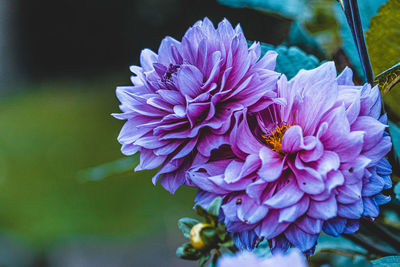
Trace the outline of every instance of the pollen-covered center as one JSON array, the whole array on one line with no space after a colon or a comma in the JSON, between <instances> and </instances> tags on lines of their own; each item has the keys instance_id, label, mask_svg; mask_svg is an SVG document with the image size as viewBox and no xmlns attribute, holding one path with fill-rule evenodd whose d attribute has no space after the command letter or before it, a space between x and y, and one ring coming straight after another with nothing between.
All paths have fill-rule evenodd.
<instances>
[{"instance_id":1,"label":"pollen-covered center","mask_svg":"<svg viewBox=\"0 0 400 267\"><path fill-rule=\"evenodd\" d=\"M283 153L282 150L282 145L283 137L285 133L292 125L287 123L285 123L280 126L276 127L275 130L271 131L270 130L270 135L267 136L263 135L262 137L270 148L274 151L275 151L279 153Z\"/></svg>"},{"instance_id":2,"label":"pollen-covered center","mask_svg":"<svg viewBox=\"0 0 400 267\"><path fill-rule=\"evenodd\" d=\"M169 81L172 77L172 75L176 73L180 67L179 65L170 64L162 78L163 81Z\"/></svg>"}]
</instances>

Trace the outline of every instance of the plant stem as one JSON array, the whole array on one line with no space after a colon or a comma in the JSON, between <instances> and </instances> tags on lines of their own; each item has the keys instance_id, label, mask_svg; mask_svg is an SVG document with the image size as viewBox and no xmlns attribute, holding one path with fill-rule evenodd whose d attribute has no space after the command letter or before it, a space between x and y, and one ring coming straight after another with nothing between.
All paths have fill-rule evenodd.
<instances>
[{"instance_id":1,"label":"plant stem","mask_svg":"<svg viewBox=\"0 0 400 267\"><path fill-rule=\"evenodd\" d=\"M322 249L318 252L329 253L331 253L340 255L345 256L350 258L354 258L355 255L360 255L365 257L366 255L357 251L352 251L337 249Z\"/></svg>"},{"instance_id":2,"label":"plant stem","mask_svg":"<svg viewBox=\"0 0 400 267\"><path fill-rule=\"evenodd\" d=\"M379 236L380 236L382 240L390 245L396 250L400 253L400 238L399 238L389 230L383 226L378 223L373 223L369 221L363 219L362 224L365 225L368 230L373 232Z\"/></svg>"},{"instance_id":3,"label":"plant stem","mask_svg":"<svg viewBox=\"0 0 400 267\"><path fill-rule=\"evenodd\" d=\"M360 58L365 75L367 79L368 83L373 84L374 79L371 64L369 58L366 44L362 27L358 6L357 0L343 0L344 4L344 9L347 20Z\"/></svg>"},{"instance_id":4,"label":"plant stem","mask_svg":"<svg viewBox=\"0 0 400 267\"><path fill-rule=\"evenodd\" d=\"M368 250L368 252L373 253L380 256L387 256L394 255L396 254L392 252L386 249L386 248L372 242L361 235L359 234L344 234L343 236L348 239Z\"/></svg>"}]
</instances>

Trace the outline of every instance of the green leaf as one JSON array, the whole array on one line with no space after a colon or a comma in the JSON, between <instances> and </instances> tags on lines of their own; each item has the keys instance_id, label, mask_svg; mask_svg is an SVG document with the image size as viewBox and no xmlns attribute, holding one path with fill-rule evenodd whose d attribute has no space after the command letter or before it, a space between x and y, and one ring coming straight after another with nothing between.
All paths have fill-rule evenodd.
<instances>
[{"instance_id":1,"label":"green leaf","mask_svg":"<svg viewBox=\"0 0 400 267\"><path fill-rule=\"evenodd\" d=\"M371 19L370 28L366 34L366 38L372 66L375 74L383 72L400 61L400 11L400 0L390 0L380 8L378 14Z\"/></svg>"},{"instance_id":2,"label":"green leaf","mask_svg":"<svg viewBox=\"0 0 400 267\"><path fill-rule=\"evenodd\" d=\"M218 0L219 3L229 6L237 8L241 8L245 7L252 8L264 11L269 12L289 18L295 20L302 21L300 22L309 20L313 17L313 13L307 0L252 0Z\"/></svg>"},{"instance_id":3,"label":"green leaf","mask_svg":"<svg viewBox=\"0 0 400 267\"><path fill-rule=\"evenodd\" d=\"M388 257L384 257L377 260L372 260L373 266L382 267L389 267L400 266L400 256L386 256Z\"/></svg>"},{"instance_id":4,"label":"green leaf","mask_svg":"<svg viewBox=\"0 0 400 267\"><path fill-rule=\"evenodd\" d=\"M188 242L184 244L177 248L176 253L176 255L180 258L190 260L196 260L200 259L201 256L202 258L202 253L198 251Z\"/></svg>"},{"instance_id":5,"label":"green leaf","mask_svg":"<svg viewBox=\"0 0 400 267\"><path fill-rule=\"evenodd\" d=\"M394 188L394 192L396 196L396 199L400 200L400 183L397 183L395 187Z\"/></svg>"},{"instance_id":6,"label":"green leaf","mask_svg":"<svg viewBox=\"0 0 400 267\"><path fill-rule=\"evenodd\" d=\"M139 160L139 153L138 153L130 157L126 157L88 169L82 170L77 174L77 178L82 181L98 181L110 176L117 174L123 173L132 170L138 164Z\"/></svg>"},{"instance_id":7,"label":"green leaf","mask_svg":"<svg viewBox=\"0 0 400 267\"><path fill-rule=\"evenodd\" d=\"M395 154L395 156L399 161L400 157L400 128L395 124L389 121L388 123L389 127L389 129L393 145Z\"/></svg>"},{"instance_id":8,"label":"green leaf","mask_svg":"<svg viewBox=\"0 0 400 267\"><path fill-rule=\"evenodd\" d=\"M324 51L314 37L310 35L304 26L299 23L295 21L291 26L288 35L286 39L282 44L282 45L290 47L291 46L297 46L305 52L313 55L320 59L325 58L325 53Z\"/></svg>"},{"instance_id":9,"label":"green leaf","mask_svg":"<svg viewBox=\"0 0 400 267\"><path fill-rule=\"evenodd\" d=\"M397 63L397 64L388 69L376 76L375 81L375 83L379 83L379 87L381 91L382 94L385 94L391 90L400 80L400 63Z\"/></svg>"},{"instance_id":10,"label":"green leaf","mask_svg":"<svg viewBox=\"0 0 400 267\"><path fill-rule=\"evenodd\" d=\"M312 55L307 54L297 47L293 46L294 47L279 46L275 47L271 45L267 44L261 44L261 50L264 55L268 50L274 50L279 54L277 60L276 68L275 70L286 75L288 79L293 78L302 68L307 70L312 69L320 65L320 63L316 57Z\"/></svg>"},{"instance_id":11,"label":"green leaf","mask_svg":"<svg viewBox=\"0 0 400 267\"><path fill-rule=\"evenodd\" d=\"M198 220L186 217L184 218L179 219L178 223L178 227L186 238L190 238L190 232L193 226L199 223L199 221Z\"/></svg>"},{"instance_id":12,"label":"green leaf","mask_svg":"<svg viewBox=\"0 0 400 267\"><path fill-rule=\"evenodd\" d=\"M334 10L339 26L339 32L342 38L342 46L345 52L345 53L352 63L359 77L363 78L365 77L359 56L348 24L344 13L339 3L335 1L334 6ZM370 26L370 22L371 18L377 14L379 7L383 4L387 2L387 0L361 0L363 1L358 1L358 5L362 24L364 31L368 30ZM367 37L367 45L370 52L370 45L380 45L380 41L373 44L370 43ZM370 54L371 63L374 55Z\"/></svg>"},{"instance_id":13,"label":"green leaf","mask_svg":"<svg viewBox=\"0 0 400 267\"><path fill-rule=\"evenodd\" d=\"M400 219L399 214L392 210L384 210L383 212L384 218L384 222L386 225L390 225L396 227L396 228L400 228ZM399 199L400 199L400 186L398 183L394 188L394 193L396 194L396 198Z\"/></svg>"},{"instance_id":14,"label":"green leaf","mask_svg":"<svg viewBox=\"0 0 400 267\"><path fill-rule=\"evenodd\" d=\"M325 234L321 234L318 239L318 240L316 248L316 252L326 249L331 249L329 250L336 249L341 250L352 251L363 254L368 252L365 249L358 245L345 238L340 236L338 237L329 236Z\"/></svg>"},{"instance_id":15,"label":"green leaf","mask_svg":"<svg viewBox=\"0 0 400 267\"><path fill-rule=\"evenodd\" d=\"M222 243L217 244L220 246L218 247L223 247L228 248L234 246L234 242L232 238L229 239L229 240Z\"/></svg>"},{"instance_id":16,"label":"green leaf","mask_svg":"<svg viewBox=\"0 0 400 267\"><path fill-rule=\"evenodd\" d=\"M215 228L211 227L206 227L202 229L200 233L201 240L205 243L207 248L215 248L217 247L218 239L217 233Z\"/></svg>"},{"instance_id":17,"label":"green leaf","mask_svg":"<svg viewBox=\"0 0 400 267\"><path fill-rule=\"evenodd\" d=\"M198 205L196 205L195 208L196 213L200 216L206 218L208 215L207 209L206 211L202 206Z\"/></svg>"},{"instance_id":18,"label":"green leaf","mask_svg":"<svg viewBox=\"0 0 400 267\"><path fill-rule=\"evenodd\" d=\"M211 202L208 208L208 212L213 215L215 216L219 216L219 213L222 202L222 198L221 197L217 197Z\"/></svg>"},{"instance_id":19,"label":"green leaf","mask_svg":"<svg viewBox=\"0 0 400 267\"><path fill-rule=\"evenodd\" d=\"M271 251L269 247L268 241L269 240L265 239L264 240L260 242L256 248L254 249L254 253L258 255L260 257L266 257L271 255Z\"/></svg>"}]
</instances>

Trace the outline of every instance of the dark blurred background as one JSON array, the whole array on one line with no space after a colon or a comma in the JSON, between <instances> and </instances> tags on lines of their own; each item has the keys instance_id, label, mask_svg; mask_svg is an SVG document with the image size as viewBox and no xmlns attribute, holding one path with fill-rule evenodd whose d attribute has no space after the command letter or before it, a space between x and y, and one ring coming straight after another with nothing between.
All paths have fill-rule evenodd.
<instances>
[{"instance_id":1,"label":"dark blurred background","mask_svg":"<svg viewBox=\"0 0 400 267\"><path fill-rule=\"evenodd\" d=\"M0 232L0 266L53 266L57 267L148 266L197 266L175 258L175 250L184 240L176 226L177 218L194 215L192 210L194 190L182 188L173 196L158 186L154 187L151 182L152 172L133 173L132 171L111 176L99 181L84 182L76 177L79 171L121 158L120 147L116 139L123 122L113 119L110 114L119 110L114 87L129 84L129 66L138 62L140 50L147 47L156 50L162 38L167 35L180 39L189 26L206 16L216 23L226 16L234 25L240 21L248 39L278 44L285 38L290 23L284 19L245 9L232 9L220 5L214 0L121 0L117 1L95 0L72 1L68 0L0 0Z\"/></svg>"}]
</instances>

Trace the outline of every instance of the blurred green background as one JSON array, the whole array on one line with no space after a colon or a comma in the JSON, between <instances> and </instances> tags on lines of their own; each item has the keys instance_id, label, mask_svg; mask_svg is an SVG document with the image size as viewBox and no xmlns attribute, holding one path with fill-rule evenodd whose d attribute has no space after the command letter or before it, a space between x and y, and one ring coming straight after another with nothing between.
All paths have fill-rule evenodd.
<instances>
[{"instance_id":1,"label":"blurred green background","mask_svg":"<svg viewBox=\"0 0 400 267\"><path fill-rule=\"evenodd\" d=\"M0 108L0 124L2 128L0 135L0 223L2 231L9 235L17 237L33 249L32 253L42 255L58 243L73 240L91 239L112 240L121 242L140 243L147 240L154 240L156 247L166 243L168 234L172 237L171 246L179 243L180 235L175 225L178 218L192 213L194 191L183 187L174 197L159 186L154 187L151 182L151 172L136 173L130 172L112 176L100 181L83 182L77 175L80 170L120 158L119 144L115 141L122 123L114 119L109 114L117 109L118 104L114 96L114 84L105 80L97 82L64 82L42 83L27 91L3 96ZM174 249L168 252L174 257ZM153 246L146 245L147 250Z\"/></svg>"}]
</instances>

